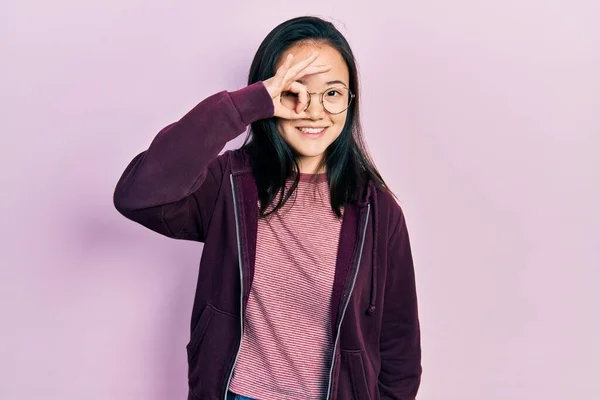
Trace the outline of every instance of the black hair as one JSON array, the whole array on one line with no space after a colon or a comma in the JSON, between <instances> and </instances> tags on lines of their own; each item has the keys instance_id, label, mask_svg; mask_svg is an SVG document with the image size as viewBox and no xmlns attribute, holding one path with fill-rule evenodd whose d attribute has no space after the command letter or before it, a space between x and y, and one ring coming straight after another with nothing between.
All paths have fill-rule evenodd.
<instances>
[{"instance_id":1,"label":"black hair","mask_svg":"<svg viewBox=\"0 0 600 400\"><path fill-rule=\"evenodd\" d=\"M363 136L359 116L360 94L357 63L348 42L342 34L332 23L313 16L304 16L287 20L276 27L268 34L260 45L255 55L249 71L248 84L264 81L272 77L276 72L275 66L284 52L296 44L305 43L326 44L336 49L341 55L348 67L350 79L349 88L356 96L347 112L345 125L341 133L326 150L321 166L325 165L332 209L337 216L341 218L341 207L357 202L359 194L357 189L370 179L377 187L390 191L369 156ZM242 148L250 152L253 173L256 181L260 203L260 216L264 217L280 209L294 192L300 179L299 167L292 148L285 142L278 132L276 125L276 118L258 120L252 124ZM290 178L294 180L286 194L286 183ZM278 193L280 198L274 207L270 207Z\"/></svg>"}]
</instances>

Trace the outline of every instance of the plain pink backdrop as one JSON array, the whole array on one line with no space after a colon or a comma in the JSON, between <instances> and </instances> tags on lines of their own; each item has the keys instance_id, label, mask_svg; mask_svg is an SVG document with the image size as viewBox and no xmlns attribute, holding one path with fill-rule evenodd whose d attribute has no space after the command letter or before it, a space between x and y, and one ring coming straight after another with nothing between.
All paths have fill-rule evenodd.
<instances>
[{"instance_id":1,"label":"plain pink backdrop","mask_svg":"<svg viewBox=\"0 0 600 400\"><path fill-rule=\"evenodd\" d=\"M417 271L423 338L424 374L419 400L600 399L600 209L600 4L597 0L419 1L346 2L340 1L147 1L4 0L0 6L1 185L0 318L0 398L4 400L145 400L184 399L186 394L185 345L201 245L166 239L121 217L112 206L112 189L131 157L146 148L159 129L178 118L199 101L217 91L243 87L252 56L263 38L277 23L305 13L331 18L348 37L359 61L363 88L363 121L370 149L386 180L401 199L408 221ZM240 146L242 137L227 146Z\"/></svg>"}]
</instances>

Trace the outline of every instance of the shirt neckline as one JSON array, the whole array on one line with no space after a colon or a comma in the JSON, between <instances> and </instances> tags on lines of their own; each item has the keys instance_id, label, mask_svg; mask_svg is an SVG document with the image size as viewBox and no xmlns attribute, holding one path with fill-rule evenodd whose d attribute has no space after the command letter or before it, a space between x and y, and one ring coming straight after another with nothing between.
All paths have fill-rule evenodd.
<instances>
[{"instance_id":1,"label":"shirt neckline","mask_svg":"<svg viewBox=\"0 0 600 400\"><path fill-rule=\"evenodd\" d=\"M309 174L311 173L300 173L300 181L303 182L326 182L327 180L327 174L325 173Z\"/></svg>"}]
</instances>

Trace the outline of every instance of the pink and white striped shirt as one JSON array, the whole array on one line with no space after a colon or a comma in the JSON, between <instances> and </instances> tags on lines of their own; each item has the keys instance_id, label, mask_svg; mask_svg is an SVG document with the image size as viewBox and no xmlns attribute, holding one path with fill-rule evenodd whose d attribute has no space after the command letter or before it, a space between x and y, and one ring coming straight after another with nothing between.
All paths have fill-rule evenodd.
<instances>
[{"instance_id":1,"label":"pink and white striped shirt","mask_svg":"<svg viewBox=\"0 0 600 400\"><path fill-rule=\"evenodd\" d=\"M319 399L326 396L333 346L330 327L331 297L341 222L331 210L328 183L324 174L301 174L299 185L295 193L278 212L258 221L255 272L247 306L242 344L229 389L238 394L257 399Z\"/></svg>"}]
</instances>

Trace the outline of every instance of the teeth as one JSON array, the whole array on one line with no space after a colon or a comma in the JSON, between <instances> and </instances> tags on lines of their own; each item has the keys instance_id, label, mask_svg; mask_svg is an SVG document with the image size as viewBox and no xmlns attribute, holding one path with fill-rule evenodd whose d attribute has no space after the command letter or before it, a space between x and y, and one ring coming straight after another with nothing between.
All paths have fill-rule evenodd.
<instances>
[{"instance_id":1,"label":"teeth","mask_svg":"<svg viewBox=\"0 0 600 400\"><path fill-rule=\"evenodd\" d=\"M307 133L316 134L321 132L324 131L325 128L297 128L303 132Z\"/></svg>"}]
</instances>

